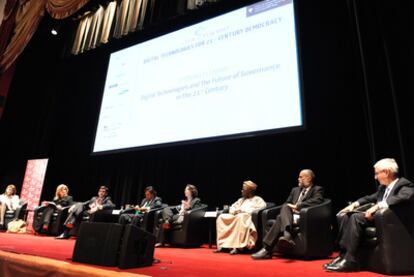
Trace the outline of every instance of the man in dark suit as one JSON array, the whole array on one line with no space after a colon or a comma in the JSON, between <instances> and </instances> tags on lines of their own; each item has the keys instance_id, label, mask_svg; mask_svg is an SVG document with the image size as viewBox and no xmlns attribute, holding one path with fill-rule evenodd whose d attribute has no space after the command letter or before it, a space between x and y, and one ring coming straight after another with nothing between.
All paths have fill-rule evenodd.
<instances>
[{"instance_id":1,"label":"man in dark suit","mask_svg":"<svg viewBox=\"0 0 414 277\"><path fill-rule=\"evenodd\" d=\"M154 246L158 247L163 245L168 241L167 234L171 224L178 224L183 221L185 212L191 210L201 207L201 201L198 197L198 191L195 185L188 184L185 189L184 192L186 199L181 201L181 205L174 207L167 207L163 209L162 214L162 222L161 226L158 226L158 230L157 239L158 243Z\"/></svg>"},{"instance_id":2,"label":"man in dark suit","mask_svg":"<svg viewBox=\"0 0 414 277\"><path fill-rule=\"evenodd\" d=\"M74 228L75 224L80 222L84 213L92 214L100 210L113 209L115 206L112 201L110 196L108 196L108 187L104 186L100 186L98 193L98 196L94 196L89 200L85 202L76 203L69 208L69 214L64 224L64 232L55 239L67 239L70 237L69 232L70 234L70 229Z\"/></svg>"},{"instance_id":3,"label":"man in dark suit","mask_svg":"<svg viewBox=\"0 0 414 277\"><path fill-rule=\"evenodd\" d=\"M359 264L357 258L357 252L360 242L361 237L366 227L373 224L373 215L378 211L382 209L393 208L410 201L414 201L414 184L410 181L404 178L398 178L398 165L394 159L387 158L379 161L374 165L375 174L375 178L380 184L378 190L374 193L361 198L351 204L343 209L338 213L339 237L339 244L341 248L339 255L329 263L324 265L324 269L328 271L343 272L350 272L359 270Z\"/></svg>"},{"instance_id":4,"label":"man in dark suit","mask_svg":"<svg viewBox=\"0 0 414 277\"><path fill-rule=\"evenodd\" d=\"M143 218L145 213L147 213L152 209L161 208L162 204L162 201L160 197L157 197L157 193L152 186L147 186L144 191L145 195L145 199L142 199L141 204L129 209L124 210L119 218L119 223L124 225L130 223L138 227L141 225Z\"/></svg>"},{"instance_id":5,"label":"man in dark suit","mask_svg":"<svg viewBox=\"0 0 414 277\"><path fill-rule=\"evenodd\" d=\"M270 259L272 256L272 251L276 244L281 248L290 248L295 246L291 232L292 226L294 223L294 215L298 215L301 209L322 203L324 199L323 196L323 188L315 185L313 183L315 176L312 170L308 169L304 169L300 173L298 178L299 186L292 189L286 201L282 206L280 213L277 217L275 222L265 236L263 242L264 247L260 250L252 255L252 259Z\"/></svg>"}]
</instances>

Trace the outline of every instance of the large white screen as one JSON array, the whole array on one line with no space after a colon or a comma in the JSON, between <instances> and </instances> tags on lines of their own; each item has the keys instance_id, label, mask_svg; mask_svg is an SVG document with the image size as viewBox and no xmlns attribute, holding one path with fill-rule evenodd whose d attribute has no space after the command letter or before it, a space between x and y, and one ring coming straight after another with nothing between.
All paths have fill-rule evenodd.
<instances>
[{"instance_id":1,"label":"large white screen","mask_svg":"<svg viewBox=\"0 0 414 277\"><path fill-rule=\"evenodd\" d=\"M265 131L302 125L302 113L295 26L294 9L292 0L270 0L257 3L225 14L136 45L111 54L93 152L98 152L161 144L232 135L241 135L258 131Z\"/></svg>"}]
</instances>

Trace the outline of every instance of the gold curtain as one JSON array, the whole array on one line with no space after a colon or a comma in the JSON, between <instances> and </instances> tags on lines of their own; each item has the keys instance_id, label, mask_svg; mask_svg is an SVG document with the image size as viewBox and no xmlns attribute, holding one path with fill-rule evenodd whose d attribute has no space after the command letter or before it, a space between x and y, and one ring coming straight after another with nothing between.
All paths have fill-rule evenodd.
<instances>
[{"instance_id":1,"label":"gold curtain","mask_svg":"<svg viewBox=\"0 0 414 277\"><path fill-rule=\"evenodd\" d=\"M114 18L117 6L116 1L112 1L114 2L109 3L106 9L105 9L103 22L102 29L102 34L100 40L101 43L107 43L109 39L111 30L112 28Z\"/></svg>"},{"instance_id":2,"label":"gold curtain","mask_svg":"<svg viewBox=\"0 0 414 277\"><path fill-rule=\"evenodd\" d=\"M44 14L45 5L47 0L19 0L19 7L16 15L16 19L14 31L10 41L5 51L0 59L0 72L3 72L14 62L24 49L32 37L37 28L38 25Z\"/></svg>"},{"instance_id":3,"label":"gold curtain","mask_svg":"<svg viewBox=\"0 0 414 277\"><path fill-rule=\"evenodd\" d=\"M48 12L53 18L58 19L62 19L70 16L80 9L81 8L87 3L90 1L88 0L47 0L46 8Z\"/></svg>"},{"instance_id":4,"label":"gold curtain","mask_svg":"<svg viewBox=\"0 0 414 277\"><path fill-rule=\"evenodd\" d=\"M107 43L110 38L120 38L143 27L147 6L148 8L148 0L123 0L121 1L113 1L108 4L106 8L100 7L97 11L92 14L85 14L83 18L80 20L73 44L71 53L76 55L97 47L102 43Z\"/></svg>"},{"instance_id":5,"label":"gold curtain","mask_svg":"<svg viewBox=\"0 0 414 277\"><path fill-rule=\"evenodd\" d=\"M76 55L88 50L95 48L102 43L107 43L110 35L116 11L117 3L118 2L114 1L109 3L105 9L101 5L99 8L94 14L88 15L82 18L79 23L76 33L72 48L71 53Z\"/></svg>"}]
</instances>

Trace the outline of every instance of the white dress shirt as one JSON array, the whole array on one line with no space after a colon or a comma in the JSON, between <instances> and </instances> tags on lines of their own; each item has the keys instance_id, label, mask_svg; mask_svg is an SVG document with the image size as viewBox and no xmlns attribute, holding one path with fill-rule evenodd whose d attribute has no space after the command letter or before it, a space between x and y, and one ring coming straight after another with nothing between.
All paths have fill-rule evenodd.
<instances>
[{"instance_id":1,"label":"white dress shirt","mask_svg":"<svg viewBox=\"0 0 414 277\"><path fill-rule=\"evenodd\" d=\"M379 202L378 201L378 205L380 209L387 208L388 208L388 205L386 201L389 196L391 191L396 183L397 183L399 179L397 177L397 179L390 183L387 187L384 193L383 199Z\"/></svg>"}]
</instances>

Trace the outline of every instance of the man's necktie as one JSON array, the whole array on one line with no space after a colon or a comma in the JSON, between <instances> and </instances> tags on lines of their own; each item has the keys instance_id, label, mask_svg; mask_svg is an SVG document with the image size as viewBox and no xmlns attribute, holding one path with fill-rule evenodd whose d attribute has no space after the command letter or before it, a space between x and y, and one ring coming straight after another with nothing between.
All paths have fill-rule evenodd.
<instances>
[{"instance_id":1,"label":"man's necktie","mask_svg":"<svg viewBox=\"0 0 414 277\"><path fill-rule=\"evenodd\" d=\"M384 194L382 201L385 201L387 198L390 192L390 188L388 187L387 187Z\"/></svg>"},{"instance_id":2,"label":"man's necktie","mask_svg":"<svg viewBox=\"0 0 414 277\"><path fill-rule=\"evenodd\" d=\"M297 201L296 204L300 204L302 201L305 195L306 191L306 190L307 189L303 188Z\"/></svg>"}]
</instances>

